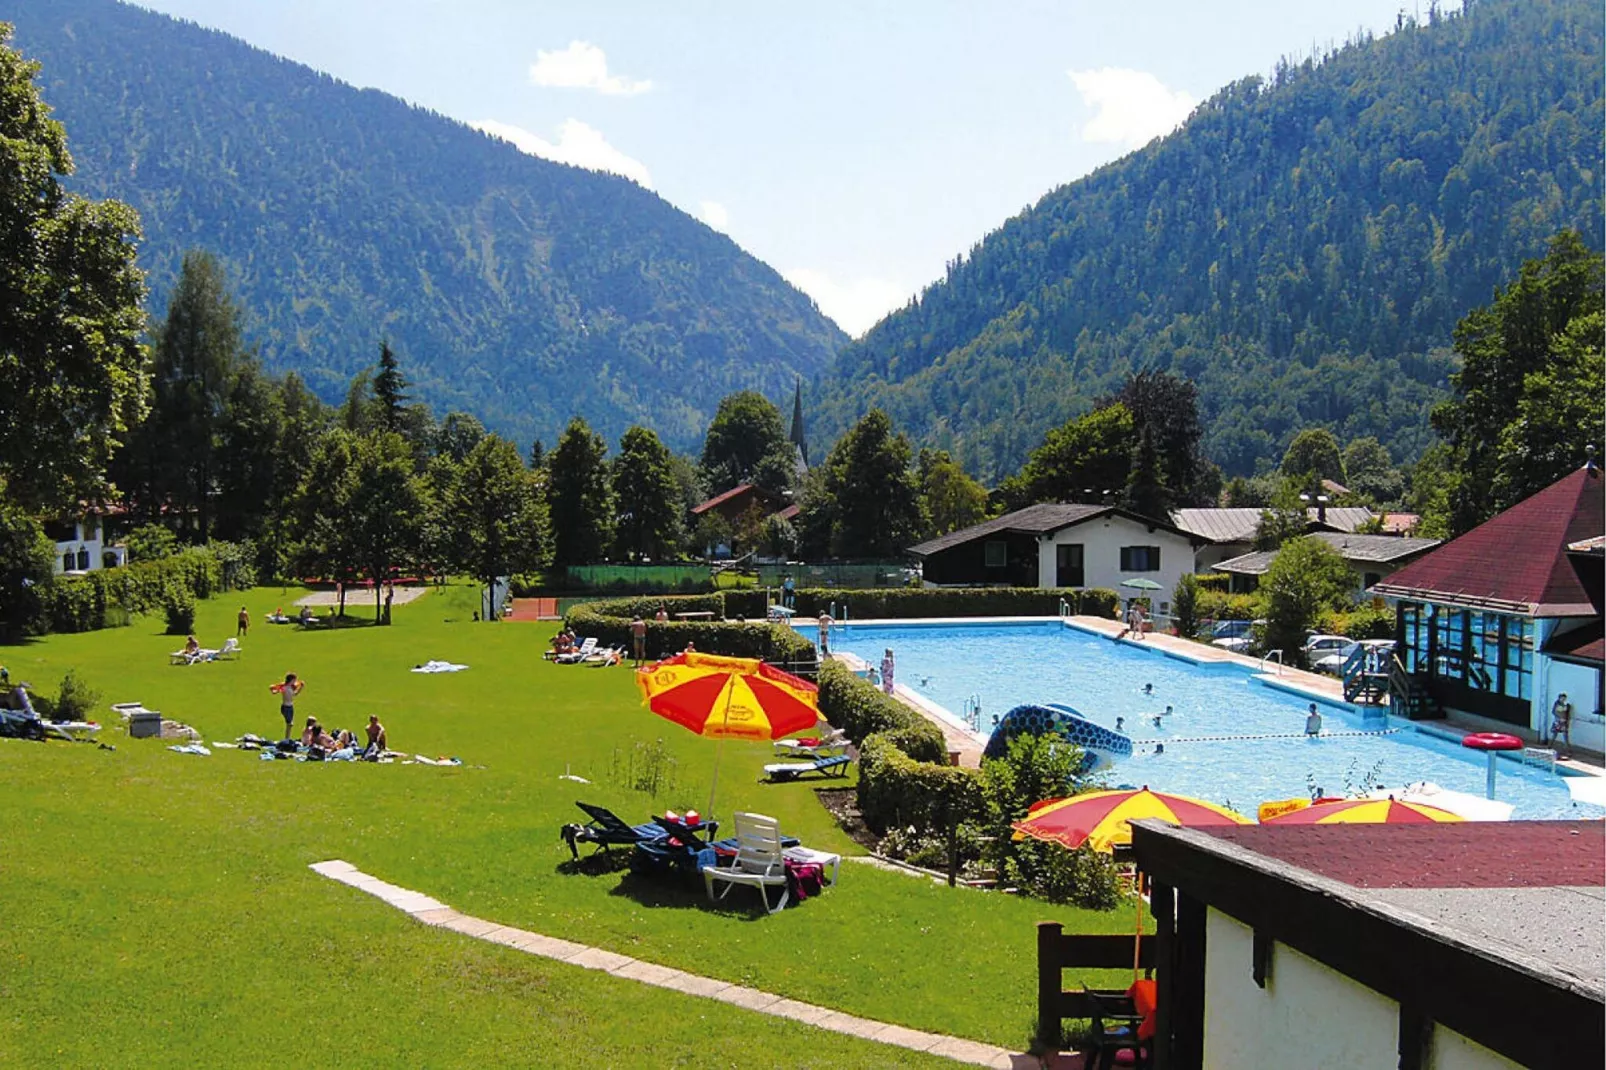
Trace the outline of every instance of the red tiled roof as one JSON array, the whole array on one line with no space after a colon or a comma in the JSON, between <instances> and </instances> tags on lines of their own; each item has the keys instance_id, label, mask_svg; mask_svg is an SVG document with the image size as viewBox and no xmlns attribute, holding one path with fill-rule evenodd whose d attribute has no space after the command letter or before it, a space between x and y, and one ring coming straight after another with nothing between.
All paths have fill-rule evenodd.
<instances>
[{"instance_id":1,"label":"red tiled roof","mask_svg":"<svg viewBox=\"0 0 1606 1070\"><path fill-rule=\"evenodd\" d=\"M794 503L789 505L775 513L774 516L789 521L795 519L800 513L800 506Z\"/></svg>"},{"instance_id":2,"label":"red tiled roof","mask_svg":"<svg viewBox=\"0 0 1606 1070\"><path fill-rule=\"evenodd\" d=\"M1559 886L1588 887L1606 885L1606 828L1600 821L1517 821L1416 824L1340 824L1293 826L1259 825L1204 828L1199 831L1287 863L1359 888L1509 888Z\"/></svg>"},{"instance_id":3,"label":"red tiled roof","mask_svg":"<svg viewBox=\"0 0 1606 1070\"><path fill-rule=\"evenodd\" d=\"M742 483L692 508L691 513L698 516L709 510L717 507L737 497L756 489L752 484Z\"/></svg>"},{"instance_id":4,"label":"red tiled roof","mask_svg":"<svg viewBox=\"0 0 1606 1070\"><path fill-rule=\"evenodd\" d=\"M1372 589L1377 594L1510 610L1537 617L1584 616L1597 611L1567 556L1568 545L1601 534L1606 524L1606 503L1599 469L1581 468L1488 521L1394 573Z\"/></svg>"},{"instance_id":5,"label":"red tiled roof","mask_svg":"<svg viewBox=\"0 0 1606 1070\"><path fill-rule=\"evenodd\" d=\"M1388 511L1381 513L1380 524L1384 533L1408 535L1420 524L1420 515L1415 513Z\"/></svg>"}]
</instances>

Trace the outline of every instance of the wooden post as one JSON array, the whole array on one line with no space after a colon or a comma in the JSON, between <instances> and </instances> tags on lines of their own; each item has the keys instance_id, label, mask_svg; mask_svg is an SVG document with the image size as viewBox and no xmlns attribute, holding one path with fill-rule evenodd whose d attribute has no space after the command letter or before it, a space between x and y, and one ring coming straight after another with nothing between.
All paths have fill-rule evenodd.
<instances>
[{"instance_id":1,"label":"wooden post","mask_svg":"<svg viewBox=\"0 0 1606 1070\"><path fill-rule=\"evenodd\" d=\"M1038 1040L1047 1050L1058 1051L1061 1042L1060 1011L1062 987L1062 972L1059 955L1063 924L1055 922L1040 922L1037 927L1038 1005Z\"/></svg>"},{"instance_id":2,"label":"wooden post","mask_svg":"<svg viewBox=\"0 0 1606 1070\"><path fill-rule=\"evenodd\" d=\"M1168 1070L1172 1065L1172 1031L1175 972L1173 965L1175 953L1174 900L1172 887L1151 880L1150 895L1151 910L1156 922L1156 946L1154 964L1156 975L1156 995L1157 999L1153 1063L1155 1070Z\"/></svg>"}]
</instances>

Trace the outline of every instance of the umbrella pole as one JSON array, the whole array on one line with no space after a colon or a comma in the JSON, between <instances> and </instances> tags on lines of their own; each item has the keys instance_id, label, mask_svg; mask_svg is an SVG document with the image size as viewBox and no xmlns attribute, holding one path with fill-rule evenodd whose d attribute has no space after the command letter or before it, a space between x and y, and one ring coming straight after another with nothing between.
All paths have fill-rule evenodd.
<instances>
[{"instance_id":1,"label":"umbrella pole","mask_svg":"<svg viewBox=\"0 0 1606 1070\"><path fill-rule=\"evenodd\" d=\"M707 813L707 818L712 819L714 815L714 805L718 776L720 760L725 742L724 729L728 728L728 717L734 694L735 682L733 678L727 685L726 691L727 699L722 717L722 733L717 742L715 759Z\"/></svg>"},{"instance_id":2,"label":"umbrella pole","mask_svg":"<svg viewBox=\"0 0 1606 1070\"><path fill-rule=\"evenodd\" d=\"M1133 979L1134 983L1139 980L1140 974L1141 941L1142 935L1142 916L1143 902L1141 894L1141 875L1137 874L1136 890L1135 933L1133 963Z\"/></svg>"}]
</instances>

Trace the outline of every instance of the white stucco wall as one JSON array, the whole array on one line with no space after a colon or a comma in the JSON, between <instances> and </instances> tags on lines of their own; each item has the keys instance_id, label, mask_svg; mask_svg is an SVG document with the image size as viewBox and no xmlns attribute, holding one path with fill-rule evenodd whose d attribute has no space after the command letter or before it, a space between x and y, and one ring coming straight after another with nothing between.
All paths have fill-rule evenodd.
<instances>
[{"instance_id":1,"label":"white stucco wall","mask_svg":"<svg viewBox=\"0 0 1606 1070\"><path fill-rule=\"evenodd\" d=\"M1106 516L1079 524L1039 540L1039 587L1056 587L1058 545L1079 544L1083 545L1084 587L1102 587L1118 590L1124 597L1143 593L1118 586L1123 579L1143 577L1160 584L1163 589L1152 593L1156 609L1163 602L1169 604L1179 578L1194 569L1194 551L1190 540L1165 529L1149 530L1144 524L1119 516ZM1160 548L1160 570L1122 572L1120 549L1127 546L1156 546Z\"/></svg>"},{"instance_id":2,"label":"white stucco wall","mask_svg":"<svg viewBox=\"0 0 1606 1070\"><path fill-rule=\"evenodd\" d=\"M1325 1070L1393 1070L1398 1064L1398 1005L1377 992L1281 944L1274 948L1266 989L1258 988L1252 976L1252 929L1211 908L1207 917L1204 1067L1215 1070L1287 1070L1304 1067Z\"/></svg>"},{"instance_id":3,"label":"white stucco wall","mask_svg":"<svg viewBox=\"0 0 1606 1070\"><path fill-rule=\"evenodd\" d=\"M1253 930L1229 916L1211 908L1207 915L1204 1066L1209 1070L1395 1070L1398 1065L1399 1004L1347 976L1282 944L1274 946L1265 990L1253 982ZM1426 1063L1428 1070L1513 1070L1518 1064L1436 1023Z\"/></svg>"},{"instance_id":4,"label":"white stucco wall","mask_svg":"<svg viewBox=\"0 0 1606 1070\"><path fill-rule=\"evenodd\" d=\"M103 543L104 528L96 518L75 524L74 531L76 538L55 544L54 571L60 575L65 569L64 555L70 552L76 557L80 547L88 551L88 570L95 570L103 567L104 555L106 547Z\"/></svg>"},{"instance_id":5,"label":"white stucco wall","mask_svg":"<svg viewBox=\"0 0 1606 1070\"><path fill-rule=\"evenodd\" d=\"M1521 1070L1521 1065L1506 1058L1436 1023L1432 1037L1428 1070Z\"/></svg>"},{"instance_id":6,"label":"white stucco wall","mask_svg":"<svg viewBox=\"0 0 1606 1070\"><path fill-rule=\"evenodd\" d=\"M1599 753L1606 752L1606 720L1594 716L1600 697L1600 674L1597 670L1535 654L1535 699L1531 708L1531 727L1542 739L1549 735L1551 709L1558 694L1566 693L1574 711L1571 723L1571 742L1573 746ZM1538 644L1541 648L1554 632L1557 621L1540 621Z\"/></svg>"}]
</instances>

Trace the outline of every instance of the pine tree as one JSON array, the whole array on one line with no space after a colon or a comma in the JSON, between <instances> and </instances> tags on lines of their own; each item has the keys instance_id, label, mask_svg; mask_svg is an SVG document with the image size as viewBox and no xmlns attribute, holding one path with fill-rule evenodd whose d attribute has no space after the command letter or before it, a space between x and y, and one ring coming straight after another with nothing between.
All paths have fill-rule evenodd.
<instances>
[{"instance_id":1,"label":"pine tree","mask_svg":"<svg viewBox=\"0 0 1606 1070\"><path fill-rule=\"evenodd\" d=\"M547 492L555 565L587 565L602 559L611 543L614 514L614 504L606 458L606 441L578 416L573 418L559 439L551 455Z\"/></svg>"},{"instance_id":2,"label":"pine tree","mask_svg":"<svg viewBox=\"0 0 1606 1070\"><path fill-rule=\"evenodd\" d=\"M380 406L380 422L385 431L398 432L402 430L403 410L408 399L407 388L409 384L399 369L399 363L388 343L382 341L379 362L379 370L373 381L373 393Z\"/></svg>"}]
</instances>

